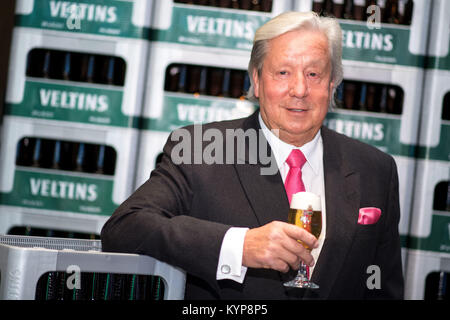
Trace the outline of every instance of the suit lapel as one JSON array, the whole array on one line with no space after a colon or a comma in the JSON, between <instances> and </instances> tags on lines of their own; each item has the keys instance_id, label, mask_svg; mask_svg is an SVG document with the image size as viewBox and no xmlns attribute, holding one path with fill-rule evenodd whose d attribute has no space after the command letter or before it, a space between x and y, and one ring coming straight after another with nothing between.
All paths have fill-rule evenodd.
<instances>
[{"instance_id":1,"label":"suit lapel","mask_svg":"<svg viewBox=\"0 0 450 320\"><path fill-rule=\"evenodd\" d=\"M324 167L326 210L326 238L323 246L313 274L312 280L318 283L320 287L318 292L308 292L305 297L314 297L318 294L319 298L326 299L329 295L335 281L338 276L346 257L348 251L352 244L353 236L356 230L360 199L359 186L359 173L354 171L348 166L348 162L344 160L345 154L340 148L340 144L336 139L336 135L328 129L323 127L322 132L324 151Z\"/></svg>"},{"instance_id":2,"label":"suit lapel","mask_svg":"<svg viewBox=\"0 0 450 320\"><path fill-rule=\"evenodd\" d=\"M276 165L275 159L272 157L269 144L260 130L258 119L258 111L247 119L243 126L244 131L249 130L254 130L257 136L257 147L250 147L247 142L245 148L246 152L243 157L238 155L237 163L235 167L241 183L258 222L259 226L266 224L274 220L287 221L289 206L287 197L281 176ZM266 170L272 165L276 170L271 174L260 174ZM263 146L262 155L267 158L261 161L261 146ZM271 161L267 164L267 160L269 156Z\"/></svg>"}]
</instances>

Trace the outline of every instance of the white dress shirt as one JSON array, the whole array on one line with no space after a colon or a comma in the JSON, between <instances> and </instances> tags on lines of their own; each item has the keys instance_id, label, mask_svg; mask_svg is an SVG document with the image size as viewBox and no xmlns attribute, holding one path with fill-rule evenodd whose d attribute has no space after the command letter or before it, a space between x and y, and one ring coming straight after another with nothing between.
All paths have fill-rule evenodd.
<instances>
[{"instance_id":1,"label":"white dress shirt","mask_svg":"<svg viewBox=\"0 0 450 320\"><path fill-rule=\"evenodd\" d=\"M313 249L311 253L316 262L322 248L325 237L326 226L325 193L323 162L323 145L320 130L316 135L313 140L299 148L286 143L281 140L271 131L267 127L259 114L259 123L274 155L279 170L284 184L289 168L286 161L290 153L293 149L300 149L305 156L307 161L302 168L302 178L306 191L314 193L321 197L322 209L322 231L319 238L319 244L318 248ZM242 283L244 280L247 269L242 263L243 250L245 235L249 228L234 228L229 229L226 233L223 240L219 258L216 276L216 280L229 279ZM315 267L310 267L311 276ZM286 211L286 222L288 213Z\"/></svg>"}]
</instances>

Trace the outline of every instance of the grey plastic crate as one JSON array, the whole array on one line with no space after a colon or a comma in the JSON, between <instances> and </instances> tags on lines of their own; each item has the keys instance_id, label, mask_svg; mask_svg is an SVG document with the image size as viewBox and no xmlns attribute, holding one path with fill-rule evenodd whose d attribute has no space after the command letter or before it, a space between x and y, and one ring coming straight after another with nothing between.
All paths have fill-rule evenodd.
<instances>
[{"instance_id":1,"label":"grey plastic crate","mask_svg":"<svg viewBox=\"0 0 450 320\"><path fill-rule=\"evenodd\" d=\"M67 272L69 266L77 266L81 272L140 275L149 275L161 277L164 285L164 300L180 300L184 299L185 281L185 275L184 271L148 256L133 254L111 253L101 252L101 242L97 240L88 240L21 236L1 235L0 240L0 299L17 300L34 300L38 280L44 273L56 271Z\"/></svg>"}]
</instances>

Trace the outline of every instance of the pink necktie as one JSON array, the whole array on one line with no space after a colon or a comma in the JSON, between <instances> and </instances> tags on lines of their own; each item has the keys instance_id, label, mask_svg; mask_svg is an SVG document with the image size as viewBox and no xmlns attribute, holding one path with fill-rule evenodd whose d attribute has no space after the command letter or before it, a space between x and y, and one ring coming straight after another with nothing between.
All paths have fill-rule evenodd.
<instances>
[{"instance_id":1,"label":"pink necktie","mask_svg":"<svg viewBox=\"0 0 450 320\"><path fill-rule=\"evenodd\" d=\"M306 159L302 152L298 149L293 149L290 154L286 161L290 168L285 181L285 187L288 198L290 203L293 194L299 192L306 191L302 179L302 172L301 170L306 161Z\"/></svg>"},{"instance_id":2,"label":"pink necktie","mask_svg":"<svg viewBox=\"0 0 450 320\"><path fill-rule=\"evenodd\" d=\"M302 172L301 170L306 161L304 154L298 149L293 149L290 154L286 161L290 168L285 181L285 187L288 198L291 204L292 195L298 192L306 191L304 184L302 180ZM307 277L310 278L309 266L306 266L307 273Z\"/></svg>"}]
</instances>

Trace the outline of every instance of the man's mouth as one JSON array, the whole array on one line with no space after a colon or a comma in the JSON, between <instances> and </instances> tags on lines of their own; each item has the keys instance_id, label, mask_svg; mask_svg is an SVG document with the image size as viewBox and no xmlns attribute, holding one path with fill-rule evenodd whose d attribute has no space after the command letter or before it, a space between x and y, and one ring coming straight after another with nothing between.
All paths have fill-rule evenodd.
<instances>
[{"instance_id":1,"label":"man's mouth","mask_svg":"<svg viewBox=\"0 0 450 320\"><path fill-rule=\"evenodd\" d=\"M302 109L288 108L288 111L297 112L303 112L308 110L306 109Z\"/></svg>"}]
</instances>

